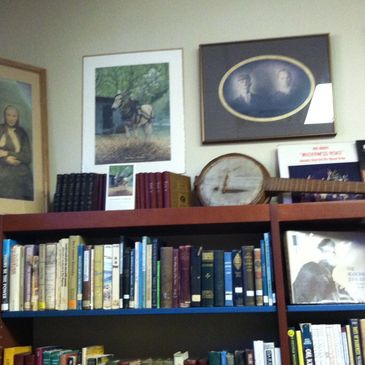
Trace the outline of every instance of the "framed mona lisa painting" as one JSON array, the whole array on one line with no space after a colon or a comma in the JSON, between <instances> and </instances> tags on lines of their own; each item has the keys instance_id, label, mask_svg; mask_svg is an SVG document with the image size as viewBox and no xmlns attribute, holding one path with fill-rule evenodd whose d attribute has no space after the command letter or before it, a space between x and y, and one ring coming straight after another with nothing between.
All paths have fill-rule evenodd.
<instances>
[{"instance_id":1,"label":"framed mona lisa painting","mask_svg":"<svg viewBox=\"0 0 365 365\"><path fill-rule=\"evenodd\" d=\"M46 103L46 71L40 68L0 58L0 214L9 213L38 213L47 211L48 199L48 176Z\"/></svg>"},{"instance_id":2,"label":"framed mona lisa painting","mask_svg":"<svg viewBox=\"0 0 365 365\"><path fill-rule=\"evenodd\" d=\"M202 133L202 143L230 142L328 135L335 135L332 90L329 59L329 34L283 38L200 45L201 107Z\"/></svg>"}]
</instances>

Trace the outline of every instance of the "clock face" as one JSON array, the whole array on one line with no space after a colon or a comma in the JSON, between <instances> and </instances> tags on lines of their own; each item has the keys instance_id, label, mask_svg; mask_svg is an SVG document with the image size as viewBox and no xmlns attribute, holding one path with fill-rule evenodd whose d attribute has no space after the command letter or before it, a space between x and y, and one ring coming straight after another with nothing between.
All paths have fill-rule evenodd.
<instances>
[{"instance_id":1,"label":"clock face","mask_svg":"<svg viewBox=\"0 0 365 365\"><path fill-rule=\"evenodd\" d=\"M266 170L260 163L246 155L238 154L228 154L219 157L211 161L202 171L198 178L196 185L198 197L203 205L213 206L232 205L242 205L259 202L263 196L263 188L264 178L269 175Z\"/></svg>"}]
</instances>

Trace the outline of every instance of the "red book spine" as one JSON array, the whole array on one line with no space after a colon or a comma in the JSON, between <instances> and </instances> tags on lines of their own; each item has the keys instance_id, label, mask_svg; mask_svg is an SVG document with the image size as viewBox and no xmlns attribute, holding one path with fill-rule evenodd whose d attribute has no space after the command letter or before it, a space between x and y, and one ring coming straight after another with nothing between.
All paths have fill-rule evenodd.
<instances>
[{"instance_id":1,"label":"red book spine","mask_svg":"<svg viewBox=\"0 0 365 365\"><path fill-rule=\"evenodd\" d=\"M191 299L190 271L191 255L191 245L184 245L179 247L179 257L180 279L180 286L179 307L190 307Z\"/></svg>"}]
</instances>

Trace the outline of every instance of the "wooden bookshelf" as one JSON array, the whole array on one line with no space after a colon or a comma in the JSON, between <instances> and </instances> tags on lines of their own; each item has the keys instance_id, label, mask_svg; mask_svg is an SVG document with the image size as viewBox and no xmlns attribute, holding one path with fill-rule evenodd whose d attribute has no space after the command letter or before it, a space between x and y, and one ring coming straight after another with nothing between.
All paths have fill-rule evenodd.
<instances>
[{"instance_id":1,"label":"wooden bookshelf","mask_svg":"<svg viewBox=\"0 0 365 365\"><path fill-rule=\"evenodd\" d=\"M0 319L0 343L3 347L28 344L35 346L54 344L77 347L92 343L103 343L110 353L123 351L123 357L149 357L170 355L179 350L188 349L192 356L203 356L213 349L226 349L230 350L248 347L253 339L273 340L281 347L283 364L289 364L289 347L287 335L288 326L310 315L319 320L326 314L333 313L335 322L339 313L345 318L365 311L365 305L309 305L289 305L284 252L282 241L283 232L288 229L307 229L363 230L365 222L365 201L347 201L345 202L307 203L286 205L276 204L267 204L236 207L204 207L149 209L97 212L67 212L40 214L6 215L0 217L1 239L7 237L29 242L39 243L59 239L66 235L80 234L95 242L113 241L120 235L139 236L143 235L160 236L176 245L189 242L202 244L212 248L233 248L254 240L256 245L261 234L270 230L272 238L277 305L272 307L231 307L142 309L24 312L3 312ZM163 350L160 345L161 338L167 339Z\"/></svg>"}]
</instances>

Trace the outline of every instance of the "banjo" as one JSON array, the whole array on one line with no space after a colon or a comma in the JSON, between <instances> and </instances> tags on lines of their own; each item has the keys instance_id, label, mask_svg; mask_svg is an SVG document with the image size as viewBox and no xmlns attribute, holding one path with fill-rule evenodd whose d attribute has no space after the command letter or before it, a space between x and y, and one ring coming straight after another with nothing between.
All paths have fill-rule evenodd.
<instances>
[{"instance_id":1,"label":"banjo","mask_svg":"<svg viewBox=\"0 0 365 365\"><path fill-rule=\"evenodd\" d=\"M208 206L237 205L264 203L268 202L271 196L286 192L327 193L365 194L365 182L345 181L338 181L307 179L293 178L282 178L270 177L268 171L260 162L249 156L237 153L230 153L216 158L209 162L203 169L195 181L195 190L198 198L203 205Z\"/></svg>"}]
</instances>

